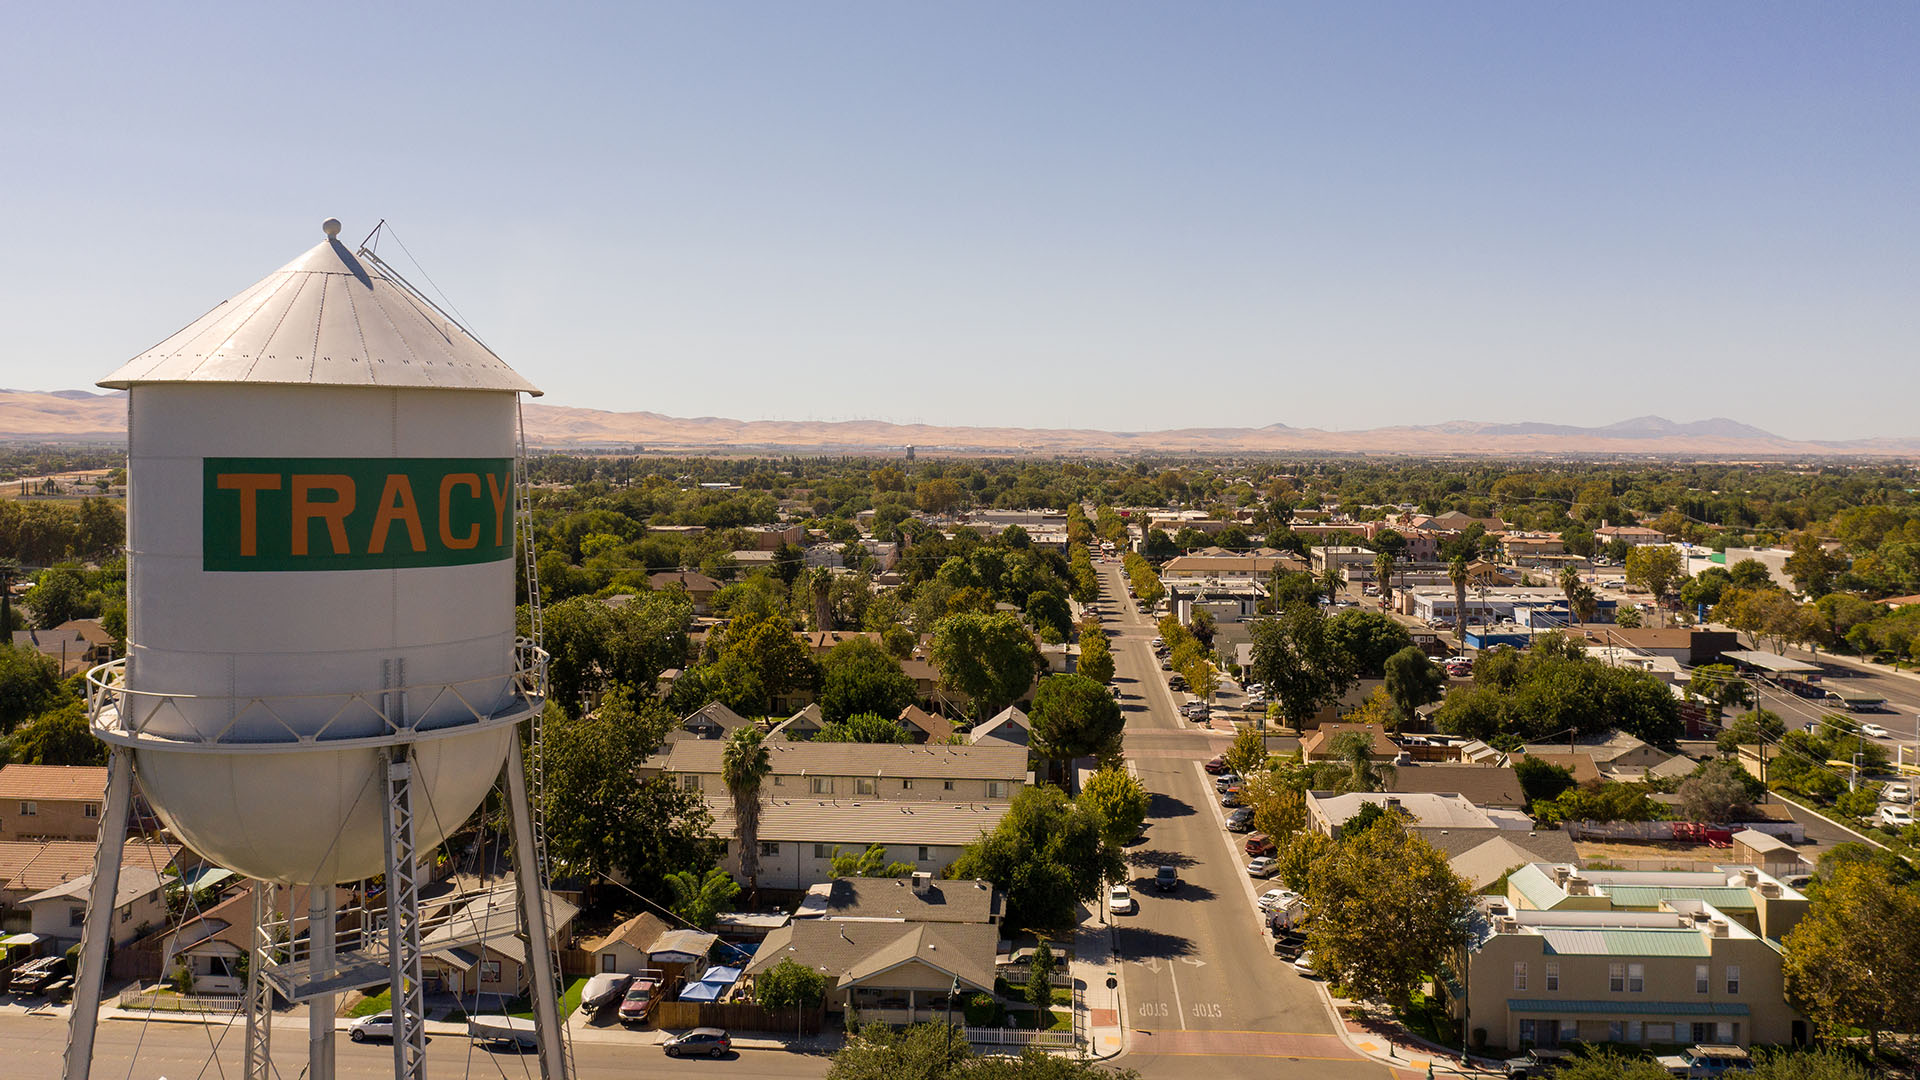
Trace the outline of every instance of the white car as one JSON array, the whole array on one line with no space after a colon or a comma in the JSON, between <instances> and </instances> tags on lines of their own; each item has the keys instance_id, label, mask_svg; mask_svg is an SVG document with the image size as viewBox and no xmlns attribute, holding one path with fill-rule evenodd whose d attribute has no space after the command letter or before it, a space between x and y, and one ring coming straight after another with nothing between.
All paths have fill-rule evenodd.
<instances>
[{"instance_id":1,"label":"white car","mask_svg":"<svg viewBox=\"0 0 1920 1080\"><path fill-rule=\"evenodd\" d=\"M348 1032L351 1041L357 1043L363 1042L369 1039L382 1039L391 1040L393 1036L392 1016L389 1012L358 1018L349 1025Z\"/></svg>"},{"instance_id":2,"label":"white car","mask_svg":"<svg viewBox=\"0 0 1920 1080\"><path fill-rule=\"evenodd\" d=\"M1870 723L1864 723L1860 725L1860 733L1873 738L1890 738L1888 730L1881 725Z\"/></svg>"},{"instance_id":3,"label":"white car","mask_svg":"<svg viewBox=\"0 0 1920 1080\"><path fill-rule=\"evenodd\" d=\"M1903 828L1914 823L1911 811L1904 807L1892 806L1881 806L1878 816L1880 823L1891 828Z\"/></svg>"},{"instance_id":4,"label":"white car","mask_svg":"<svg viewBox=\"0 0 1920 1080\"><path fill-rule=\"evenodd\" d=\"M1270 877L1277 872L1278 863L1275 858L1267 856L1260 856L1251 860L1247 866L1247 872L1251 877L1264 878Z\"/></svg>"},{"instance_id":5,"label":"white car","mask_svg":"<svg viewBox=\"0 0 1920 1080\"><path fill-rule=\"evenodd\" d=\"M1292 963L1294 970L1301 975L1309 977L1318 977L1312 965L1313 955L1310 950L1303 950L1297 958Z\"/></svg>"},{"instance_id":6,"label":"white car","mask_svg":"<svg viewBox=\"0 0 1920 1080\"><path fill-rule=\"evenodd\" d=\"M1135 902L1127 885L1119 884L1111 887L1108 899L1108 909L1110 913L1118 915L1132 914L1135 909Z\"/></svg>"},{"instance_id":7,"label":"white car","mask_svg":"<svg viewBox=\"0 0 1920 1080\"><path fill-rule=\"evenodd\" d=\"M1278 888L1267 891L1259 899L1259 905L1262 911L1273 911L1285 906L1298 898L1298 894L1290 890L1282 888Z\"/></svg>"},{"instance_id":8,"label":"white car","mask_svg":"<svg viewBox=\"0 0 1920 1080\"><path fill-rule=\"evenodd\" d=\"M1884 801L1895 803L1909 803L1913 801L1911 787L1905 782L1896 782L1887 785L1880 793Z\"/></svg>"}]
</instances>

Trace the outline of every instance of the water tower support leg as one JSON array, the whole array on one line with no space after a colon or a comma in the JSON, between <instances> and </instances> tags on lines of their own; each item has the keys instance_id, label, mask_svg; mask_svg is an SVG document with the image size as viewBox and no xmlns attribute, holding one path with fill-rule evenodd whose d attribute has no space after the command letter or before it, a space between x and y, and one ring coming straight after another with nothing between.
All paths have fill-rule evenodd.
<instances>
[{"instance_id":1,"label":"water tower support leg","mask_svg":"<svg viewBox=\"0 0 1920 1080\"><path fill-rule=\"evenodd\" d=\"M325 979L333 974L335 946L335 888L329 883L315 883L309 886L309 929L310 979ZM334 1080L335 1038L334 1015L335 995L325 994L309 999L309 1061L308 1080Z\"/></svg>"},{"instance_id":2,"label":"water tower support leg","mask_svg":"<svg viewBox=\"0 0 1920 1080\"><path fill-rule=\"evenodd\" d=\"M264 974L269 964L275 961L279 935L274 902L275 886L266 881L254 880L251 884L251 905L252 919L245 998L245 1035L243 1073L247 1080L269 1080L272 1075L271 1038L273 989Z\"/></svg>"},{"instance_id":3,"label":"water tower support leg","mask_svg":"<svg viewBox=\"0 0 1920 1080\"><path fill-rule=\"evenodd\" d=\"M393 1018L392 1037L396 1080L425 1080L425 1047L417 857L414 845L415 834L411 801L411 766L406 747L396 747L387 767L383 820L387 831L386 859L388 952L390 960L390 1011Z\"/></svg>"},{"instance_id":4,"label":"water tower support leg","mask_svg":"<svg viewBox=\"0 0 1920 1080\"><path fill-rule=\"evenodd\" d=\"M528 966L533 998L543 1080L567 1080L563 1032L559 1015L554 959L551 951L552 933L545 901L545 892L518 738L510 744L505 764L519 906L527 936Z\"/></svg>"},{"instance_id":5,"label":"water tower support leg","mask_svg":"<svg viewBox=\"0 0 1920 1080\"><path fill-rule=\"evenodd\" d=\"M65 1080L85 1080L89 1076L103 988L107 950L112 930L118 881L132 800L133 760L131 751L117 746L111 752L89 903L85 915L63 1073Z\"/></svg>"}]
</instances>

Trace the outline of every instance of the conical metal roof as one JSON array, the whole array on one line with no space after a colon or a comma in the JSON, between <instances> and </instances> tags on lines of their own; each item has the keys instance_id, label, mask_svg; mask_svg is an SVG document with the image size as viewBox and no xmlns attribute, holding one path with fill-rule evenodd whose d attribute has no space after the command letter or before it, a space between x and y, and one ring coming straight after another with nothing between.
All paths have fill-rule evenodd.
<instances>
[{"instance_id":1,"label":"conical metal roof","mask_svg":"<svg viewBox=\"0 0 1920 1080\"><path fill-rule=\"evenodd\" d=\"M539 395L540 391L407 284L375 256L358 257L336 239L340 224L331 218L323 225L328 239L122 366L98 385L122 389L142 384L189 382L507 390Z\"/></svg>"}]
</instances>

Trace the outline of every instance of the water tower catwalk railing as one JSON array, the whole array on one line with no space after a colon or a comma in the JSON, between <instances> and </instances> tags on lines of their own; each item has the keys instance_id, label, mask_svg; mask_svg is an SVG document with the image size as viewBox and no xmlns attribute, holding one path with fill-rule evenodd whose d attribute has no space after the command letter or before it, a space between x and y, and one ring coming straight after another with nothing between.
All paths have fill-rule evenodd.
<instances>
[{"instance_id":1,"label":"water tower catwalk railing","mask_svg":"<svg viewBox=\"0 0 1920 1080\"><path fill-rule=\"evenodd\" d=\"M333 888L313 887L309 924L329 931L312 935L298 953L258 918L247 995L246 1076L270 1076L271 986L291 1000L308 1002L312 1012L313 1080L332 1080L332 994L385 981L393 988L395 1075L411 1079L425 1075L420 938L434 927L422 925L417 886L413 747L437 740L517 725L541 714L547 654L525 639L515 642L512 672L459 682L391 685L379 689L313 694L220 696L139 691L126 685L125 660L99 666L87 674L92 732L112 748L94 876L95 895L115 894L132 798L136 754L239 755L297 752L302 748L380 751L385 761L380 784L387 887L386 917L357 937L361 949L342 955L333 939ZM558 1010L557 956L553 954L545 875L518 739L511 739L502 764L514 850L526 854L515 882L541 1041L541 1075L558 1080L571 1073ZM95 903L85 917L65 1073L67 1080L84 1080L90 1073L113 906ZM262 916L263 883L255 882L255 916Z\"/></svg>"}]
</instances>

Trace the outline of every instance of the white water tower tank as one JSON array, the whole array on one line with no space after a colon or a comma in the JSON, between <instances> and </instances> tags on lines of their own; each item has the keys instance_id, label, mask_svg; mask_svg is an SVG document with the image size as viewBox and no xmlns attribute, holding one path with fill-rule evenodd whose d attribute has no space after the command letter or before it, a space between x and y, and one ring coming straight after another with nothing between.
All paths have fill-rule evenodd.
<instances>
[{"instance_id":1,"label":"white water tower tank","mask_svg":"<svg viewBox=\"0 0 1920 1080\"><path fill-rule=\"evenodd\" d=\"M539 392L375 259L358 257L335 239L339 223L328 220L325 241L103 379L101 385L129 390L128 651L122 671L105 674L94 728L106 740L134 747L138 784L163 821L202 856L254 878L290 883L351 881L384 872L383 764L400 742L413 745L416 843L425 850L463 823L493 784L520 721L541 702L516 668L513 462L517 451L517 394Z\"/></svg>"}]
</instances>

